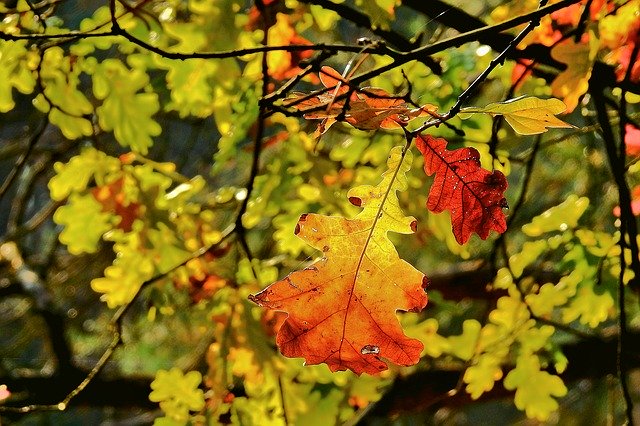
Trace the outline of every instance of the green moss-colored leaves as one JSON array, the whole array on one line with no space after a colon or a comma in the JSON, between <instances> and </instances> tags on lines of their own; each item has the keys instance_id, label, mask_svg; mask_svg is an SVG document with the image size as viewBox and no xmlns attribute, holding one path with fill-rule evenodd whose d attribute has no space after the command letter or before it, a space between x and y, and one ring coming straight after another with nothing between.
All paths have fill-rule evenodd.
<instances>
[{"instance_id":1,"label":"green moss-colored leaves","mask_svg":"<svg viewBox=\"0 0 640 426\"><path fill-rule=\"evenodd\" d=\"M183 374L179 369L175 367L168 371L164 370L158 371L155 379L151 384L152 391L149 396L149 399L154 402L159 402L162 409L168 419L162 420L156 420L155 424L172 424L165 422L169 419L178 424L186 424L189 418L189 411L198 411L205 407L204 392L198 388L202 380L202 376L198 371L193 371Z\"/></svg>"},{"instance_id":2,"label":"green moss-colored leaves","mask_svg":"<svg viewBox=\"0 0 640 426\"><path fill-rule=\"evenodd\" d=\"M460 359L467 360L471 359L475 351L481 327L481 324L475 320L466 320L463 324L463 331L461 335L457 336L450 336L448 339L450 345L449 348L449 352Z\"/></svg>"},{"instance_id":3,"label":"green moss-colored leaves","mask_svg":"<svg viewBox=\"0 0 640 426\"><path fill-rule=\"evenodd\" d=\"M572 301L568 307L563 310L563 321L570 322L579 318L581 323L594 327L607 319L612 311L614 306L614 300L610 293L605 291L599 294L595 290L593 285L582 285L577 292L576 296Z\"/></svg>"},{"instance_id":4,"label":"green moss-colored leaves","mask_svg":"<svg viewBox=\"0 0 640 426\"><path fill-rule=\"evenodd\" d=\"M76 139L82 136L90 136L93 132L92 123L84 116L93 112L93 106L85 96L78 88L81 65L77 63L80 59L73 59L73 66L71 57L65 56L62 48L52 47L45 52L41 66L40 76L44 89L44 93L36 104L41 110L50 111L49 118L51 122L59 127L65 137L69 139ZM55 103L51 106L50 101Z\"/></svg>"},{"instance_id":5,"label":"green moss-colored leaves","mask_svg":"<svg viewBox=\"0 0 640 426\"><path fill-rule=\"evenodd\" d=\"M96 251L100 240L103 234L110 229L110 215L102 212L102 205L95 200L92 195L83 195L73 194L66 205L59 208L54 215L54 221L59 224L65 226L60 235L60 241L67 245L69 252L73 254L92 253Z\"/></svg>"},{"instance_id":6,"label":"green moss-colored leaves","mask_svg":"<svg viewBox=\"0 0 640 426\"><path fill-rule=\"evenodd\" d=\"M50 191L50 195L53 200L60 201L67 197L72 191L83 191L93 177L99 185L105 184L105 177L109 174L119 169L120 164L117 159L108 156L104 153L93 148L86 148L79 155L72 157L68 163L64 164L59 162L55 163L54 167L56 174L49 182L48 186Z\"/></svg>"},{"instance_id":7,"label":"green moss-colored leaves","mask_svg":"<svg viewBox=\"0 0 640 426\"><path fill-rule=\"evenodd\" d=\"M159 125L152 117L159 109L158 95L154 93L139 92L147 86L149 78L146 73L138 69L129 70L118 59L107 59L97 66L93 78L93 90L95 97L104 101L96 110L101 128L108 131L113 130L115 137L121 145L130 147L135 151L146 154L152 143L151 137L161 134L161 129Z\"/></svg>"},{"instance_id":8,"label":"green moss-colored leaves","mask_svg":"<svg viewBox=\"0 0 640 426\"><path fill-rule=\"evenodd\" d=\"M12 89L14 88L20 92L26 94L30 93L34 90L36 81L33 72L38 62L38 55L28 50L26 41L8 41L0 40L0 82L0 112L7 112L14 108L15 104L13 98Z\"/></svg>"},{"instance_id":9,"label":"green moss-colored leaves","mask_svg":"<svg viewBox=\"0 0 640 426\"><path fill-rule=\"evenodd\" d=\"M572 194L563 202L557 206L551 208L540 215L533 218L532 222L522 227L522 232L531 237L537 237L547 232L556 231L564 231L568 229L576 227L578 221L589 205L589 199Z\"/></svg>"},{"instance_id":10,"label":"green moss-colored leaves","mask_svg":"<svg viewBox=\"0 0 640 426\"><path fill-rule=\"evenodd\" d=\"M467 369L463 377L464 382L467 383L466 390L470 394L472 399L478 399L483 393L492 389L496 381L502 378L503 373L500 365L501 359L495 355L489 354L479 358L478 362Z\"/></svg>"},{"instance_id":11,"label":"green moss-colored leaves","mask_svg":"<svg viewBox=\"0 0 640 426\"><path fill-rule=\"evenodd\" d=\"M560 378L545 371L541 371L540 361L537 356L522 356L518 358L516 368L507 374L504 381L505 388L509 390L516 390L515 401L516 406L521 410L525 410L528 417L537 419L541 421L547 420L551 412L558 410L558 403L553 397L558 397L566 395L567 389Z\"/></svg>"}]
</instances>

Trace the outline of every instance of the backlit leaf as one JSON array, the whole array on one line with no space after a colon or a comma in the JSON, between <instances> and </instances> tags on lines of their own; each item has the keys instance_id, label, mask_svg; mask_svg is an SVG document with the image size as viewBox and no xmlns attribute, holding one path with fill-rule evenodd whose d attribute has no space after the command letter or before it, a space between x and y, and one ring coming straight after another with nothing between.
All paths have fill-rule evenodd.
<instances>
[{"instance_id":1,"label":"backlit leaf","mask_svg":"<svg viewBox=\"0 0 640 426\"><path fill-rule=\"evenodd\" d=\"M415 232L415 219L404 215L398 203L396 192L405 190L407 186L405 174L411 163L410 152L403 156L401 148L395 147L390 154L387 171L377 186L359 186L348 192L350 202L364 209L353 219L313 214L303 215L296 228L296 234L312 246L323 251L325 257L303 270L295 272L250 298L263 307L288 312L289 316L278 332L277 343L284 356L305 358L307 364L326 363L332 371L349 369L358 374L365 372L372 374L387 369L383 358L400 365L412 365L418 362L423 346L420 341L408 338L403 332L396 317L396 310L419 311L426 305L427 299L423 287L427 281L425 276L399 257L387 235L389 231L407 234Z\"/></svg>"},{"instance_id":2,"label":"backlit leaf","mask_svg":"<svg viewBox=\"0 0 640 426\"><path fill-rule=\"evenodd\" d=\"M106 175L120 168L120 162L115 158L108 156L104 153L93 148L84 148L80 154L73 157L65 164L58 162L54 164L56 174L48 183L51 199L58 201L62 200L74 191L81 191L85 189L89 183L90 179L94 178L98 185L104 185Z\"/></svg>"},{"instance_id":3,"label":"backlit leaf","mask_svg":"<svg viewBox=\"0 0 640 426\"><path fill-rule=\"evenodd\" d=\"M491 354L485 354L480 356L478 362L466 369L463 379L466 384L467 382L466 390L471 396L472 399L477 399L485 392L490 391L493 387L495 382L501 379L503 374L500 365L501 359Z\"/></svg>"},{"instance_id":4,"label":"backlit leaf","mask_svg":"<svg viewBox=\"0 0 640 426\"><path fill-rule=\"evenodd\" d=\"M506 229L506 220L502 209L508 206L503 194L507 187L507 181L502 172L495 170L491 172L480 167L479 152L473 148L462 148L452 151L446 149L447 142L442 138L434 138L429 135L416 137L416 144L423 156L425 173L430 176L436 174L427 201L427 208L437 214L448 209L451 213L453 232L459 244L465 244L473 232L477 233L482 239L486 239L492 230L502 234Z\"/></svg>"},{"instance_id":5,"label":"backlit leaf","mask_svg":"<svg viewBox=\"0 0 640 426\"><path fill-rule=\"evenodd\" d=\"M417 108L407 103L404 98L392 95L380 88L368 87L356 90L349 87L349 82L342 77L337 71L330 67L323 66L320 75L320 79L324 86L332 90L309 98L307 94L301 93L295 93L289 97L286 106L291 106L302 112L309 111L303 116L308 119L323 119L315 134L320 135L327 131L338 119L343 120L358 129L365 130L375 130L381 128L387 128L404 127L414 118L425 115L435 114L437 107L427 104ZM351 91L348 101L337 97L348 94Z\"/></svg>"},{"instance_id":6,"label":"backlit leaf","mask_svg":"<svg viewBox=\"0 0 640 426\"><path fill-rule=\"evenodd\" d=\"M175 367L168 371L164 370L158 371L155 379L151 384L152 391L149 395L149 399L154 402L159 402L161 408L165 413L167 420L171 420L177 424L186 424L189 416L189 411L199 411L205 406L204 392L198 388L202 380L202 375L197 371L191 371L185 374Z\"/></svg>"},{"instance_id":7,"label":"backlit leaf","mask_svg":"<svg viewBox=\"0 0 640 426\"><path fill-rule=\"evenodd\" d=\"M541 370L540 362L538 357L533 355L523 355L518 358L516 368L508 373L504 381L505 388L509 390L516 390L515 403L518 408L526 411L527 417L544 421L549 418L550 413L558 409L558 403L553 397L560 397L566 395L567 389L560 378L545 371Z\"/></svg>"},{"instance_id":8,"label":"backlit leaf","mask_svg":"<svg viewBox=\"0 0 640 426\"><path fill-rule=\"evenodd\" d=\"M92 253L96 251L100 240L103 234L111 228L110 220L111 214L103 213L101 204L90 195L86 195L72 194L67 204L58 208L53 217L55 222L65 227L59 237L61 242L66 245L68 250L71 254Z\"/></svg>"},{"instance_id":9,"label":"backlit leaf","mask_svg":"<svg viewBox=\"0 0 640 426\"><path fill-rule=\"evenodd\" d=\"M560 204L550 208L541 214L533 218L531 222L522 226L522 232L528 236L533 237L539 236L547 232L556 231L563 231L576 227L579 219L589 206L589 199L585 197L579 197L575 194L571 194Z\"/></svg>"},{"instance_id":10,"label":"backlit leaf","mask_svg":"<svg viewBox=\"0 0 640 426\"><path fill-rule=\"evenodd\" d=\"M567 107L567 112L573 111L576 107L581 96L587 91L593 65L598 48L598 43L593 32L590 39L590 43L576 43L572 37L556 45L551 51L551 56L555 59L567 65L567 68L559 74L553 81L551 86L553 95L562 98Z\"/></svg>"},{"instance_id":11,"label":"backlit leaf","mask_svg":"<svg viewBox=\"0 0 640 426\"><path fill-rule=\"evenodd\" d=\"M149 76L141 70L129 70L117 59L107 59L98 66L93 77L93 91L95 96L104 101L96 110L101 128L107 131L113 131L118 142L124 146L129 146L134 150L144 155L153 143L151 137L161 134L161 127L152 117L159 109L158 95L154 93L137 93L149 83Z\"/></svg>"},{"instance_id":12,"label":"backlit leaf","mask_svg":"<svg viewBox=\"0 0 640 426\"><path fill-rule=\"evenodd\" d=\"M0 40L0 81L4 83L0 85L0 112L7 112L13 109L15 105L12 92L13 88L24 94L29 94L34 90L36 81L32 71L36 68L37 62L37 56L33 57L26 47L28 43L22 40L18 41L8 41Z\"/></svg>"},{"instance_id":13,"label":"backlit leaf","mask_svg":"<svg viewBox=\"0 0 640 426\"><path fill-rule=\"evenodd\" d=\"M492 103L482 108L463 108L461 113L485 113L494 116L499 115L503 115L505 119L518 134L529 135L544 133L550 128L572 128L573 126L555 117L566 110L566 105L561 101L555 98L545 99L541 99L534 97L522 97L502 102L496 103Z\"/></svg>"},{"instance_id":14,"label":"backlit leaf","mask_svg":"<svg viewBox=\"0 0 640 426\"><path fill-rule=\"evenodd\" d=\"M473 356L480 331L481 325L477 320L465 320L463 324L463 331L461 335L448 337L449 345L449 352L461 359L467 361Z\"/></svg>"},{"instance_id":15,"label":"backlit leaf","mask_svg":"<svg viewBox=\"0 0 640 426\"><path fill-rule=\"evenodd\" d=\"M79 60L74 58L72 63L72 58L64 55L63 49L59 47L54 47L45 52L41 66L40 75L46 99L55 100L52 106L44 99L47 108L52 108L49 117L51 122L59 127L66 138L76 139L82 136L89 136L94 132L91 122L83 116L93 113L93 107L89 101L82 92L78 90L80 70Z\"/></svg>"}]
</instances>

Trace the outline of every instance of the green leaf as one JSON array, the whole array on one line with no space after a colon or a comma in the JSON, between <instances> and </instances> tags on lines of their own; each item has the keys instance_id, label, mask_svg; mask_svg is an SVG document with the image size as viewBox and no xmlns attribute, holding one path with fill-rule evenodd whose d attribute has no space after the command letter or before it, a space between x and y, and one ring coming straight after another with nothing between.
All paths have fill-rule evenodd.
<instances>
[{"instance_id":1,"label":"green leaf","mask_svg":"<svg viewBox=\"0 0 640 426\"><path fill-rule=\"evenodd\" d=\"M463 324L463 331L461 335L448 337L448 341L450 346L449 352L453 355L465 361L471 359L476 349L478 338L480 333L481 325L477 320L465 320Z\"/></svg>"},{"instance_id":2,"label":"green leaf","mask_svg":"<svg viewBox=\"0 0 640 426\"><path fill-rule=\"evenodd\" d=\"M76 255L84 253L92 253L96 252L100 239L104 233L111 229L110 214L102 212L102 205L90 194L84 195L72 194L67 204L58 208L53 217L54 221L58 224L64 226L64 228L59 237L60 241L67 246L68 251L72 254Z\"/></svg>"},{"instance_id":3,"label":"green leaf","mask_svg":"<svg viewBox=\"0 0 640 426\"><path fill-rule=\"evenodd\" d=\"M496 381L501 379L503 374L500 367L501 359L490 353L481 355L477 362L466 370L462 380L467 383L466 390L474 400L479 398L485 392L490 391L493 387Z\"/></svg>"},{"instance_id":4,"label":"green leaf","mask_svg":"<svg viewBox=\"0 0 640 426\"><path fill-rule=\"evenodd\" d=\"M185 424L189 417L189 411L198 411L204 408L205 404L204 394L202 390L198 388L202 380L202 375L197 371L191 371L184 375L176 366L169 371L163 370L158 371L154 380L151 384L152 391L149 396L149 399L154 402L159 402L162 409L168 418L180 424ZM164 424L172 424L165 421Z\"/></svg>"},{"instance_id":5,"label":"green leaf","mask_svg":"<svg viewBox=\"0 0 640 426\"><path fill-rule=\"evenodd\" d=\"M517 278L521 276L527 266L536 261L539 257L548 247L546 240L538 240L531 242L526 242L524 243L520 252L513 255L509 258L509 266L514 277Z\"/></svg>"},{"instance_id":6,"label":"green leaf","mask_svg":"<svg viewBox=\"0 0 640 426\"><path fill-rule=\"evenodd\" d=\"M448 338L446 338L437 333L439 325L438 320L434 318L430 318L412 326L405 326L405 332L409 337L418 339L425 345L421 356L427 355L434 358L440 357L444 353L448 353L451 349L451 343Z\"/></svg>"},{"instance_id":7,"label":"green leaf","mask_svg":"<svg viewBox=\"0 0 640 426\"><path fill-rule=\"evenodd\" d=\"M149 77L144 71L137 69L129 70L118 59L107 59L97 66L93 78L93 90L95 97L104 101L96 110L100 127L107 131L113 131L117 141L123 146L129 146L133 150L144 155L148 152L148 148L153 144L151 137L161 134L161 127L152 117L159 109L158 95L154 93L137 93L148 85Z\"/></svg>"},{"instance_id":8,"label":"green leaf","mask_svg":"<svg viewBox=\"0 0 640 426\"><path fill-rule=\"evenodd\" d=\"M566 395L567 389L560 377L553 375L541 370L539 358L534 355L521 355L517 361L516 368L509 372L504 381L504 385L507 390L515 390L515 405L521 410L525 410L527 417L536 419L540 421L544 421L548 419L550 414L558 409L558 403L553 397L560 397Z\"/></svg>"},{"instance_id":9,"label":"green leaf","mask_svg":"<svg viewBox=\"0 0 640 426\"><path fill-rule=\"evenodd\" d=\"M46 98L39 101L48 111L50 109L49 119L51 123L59 127L65 137L69 139L76 139L82 136L92 135L93 129L91 122L82 116L93 113L93 107L84 94L77 89L81 66L82 58L74 59L74 66L70 57L65 55L61 47L54 47L47 50L44 54L40 72L40 76ZM49 105L50 101L54 105Z\"/></svg>"},{"instance_id":10,"label":"green leaf","mask_svg":"<svg viewBox=\"0 0 640 426\"><path fill-rule=\"evenodd\" d=\"M356 3L359 8L371 18L372 28L379 28L388 30L390 27L390 20L394 15L393 11L395 6L398 2L395 0L356 0Z\"/></svg>"},{"instance_id":11,"label":"green leaf","mask_svg":"<svg viewBox=\"0 0 640 426\"><path fill-rule=\"evenodd\" d=\"M116 158L110 157L101 151L89 147L82 150L81 154L73 157L65 164L58 162L54 164L54 169L56 174L48 183L51 198L56 201L60 201L64 199L73 192L83 191L87 186L91 178L94 178L99 186L104 184L107 176L120 170L121 163Z\"/></svg>"},{"instance_id":12,"label":"green leaf","mask_svg":"<svg viewBox=\"0 0 640 426\"><path fill-rule=\"evenodd\" d=\"M112 265L106 268L104 272L104 277L92 280L91 285L92 289L99 293L103 293L101 299L105 301L110 308L114 308L130 302L141 287L142 283L151 278L155 271L154 263L152 259L153 254L145 250L139 232L133 232L126 234L114 232L110 239L117 240L113 250L118 254Z\"/></svg>"},{"instance_id":13,"label":"green leaf","mask_svg":"<svg viewBox=\"0 0 640 426\"><path fill-rule=\"evenodd\" d=\"M493 116L498 115L503 115L505 119L518 134L525 135L530 135L544 133L550 128L572 128L575 127L555 117L555 115L566 111L566 105L558 99L553 98L547 99L541 99L534 97L521 97L503 102L493 103L481 108L476 107L464 108L461 111L461 118L467 118L469 113L485 113Z\"/></svg>"},{"instance_id":14,"label":"green leaf","mask_svg":"<svg viewBox=\"0 0 640 426\"><path fill-rule=\"evenodd\" d=\"M605 291L601 294L597 294L594 290L593 285L593 281L583 282L577 292L575 298L571 301L570 305L563 310L563 321L567 323L579 318L580 322L593 328L597 327L601 322L605 321L614 310L614 300L610 293Z\"/></svg>"},{"instance_id":15,"label":"green leaf","mask_svg":"<svg viewBox=\"0 0 640 426\"><path fill-rule=\"evenodd\" d=\"M12 110L15 106L12 92L13 88L24 94L32 93L35 87L36 81L33 72L37 65L39 59L36 53L27 50L28 42L23 40L17 41L8 41L0 40L0 83L0 112L4 113Z\"/></svg>"},{"instance_id":16,"label":"green leaf","mask_svg":"<svg viewBox=\"0 0 640 426\"><path fill-rule=\"evenodd\" d=\"M575 293L578 285L584 279L583 274L576 270L574 270L568 275L561 277L557 284L551 283L546 283L540 287L537 294L529 294L525 296L525 300L534 314L541 317L545 317L551 314L554 308L564 305Z\"/></svg>"},{"instance_id":17,"label":"green leaf","mask_svg":"<svg viewBox=\"0 0 640 426\"><path fill-rule=\"evenodd\" d=\"M533 218L531 222L522 226L523 233L531 237L537 237L547 232L556 231L563 231L577 227L578 221L589 205L589 199L585 197L579 197L574 194L570 194L564 202L549 209L540 215Z\"/></svg>"}]
</instances>

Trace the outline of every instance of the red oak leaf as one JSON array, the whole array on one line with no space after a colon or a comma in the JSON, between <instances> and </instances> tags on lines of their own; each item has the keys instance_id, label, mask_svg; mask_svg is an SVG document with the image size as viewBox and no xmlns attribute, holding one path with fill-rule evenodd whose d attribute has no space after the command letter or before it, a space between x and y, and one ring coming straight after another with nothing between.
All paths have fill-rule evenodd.
<instances>
[{"instance_id":1,"label":"red oak leaf","mask_svg":"<svg viewBox=\"0 0 640 426\"><path fill-rule=\"evenodd\" d=\"M419 361L423 345L419 340L409 338L403 332L396 315L396 310L419 311L427 304L427 298L424 289L429 280L423 274L398 256L394 246L387 236L388 231L407 234L415 232L416 218L405 216L399 205L395 191L407 189L407 182L405 174L411 163L410 152L402 157L400 149L394 149L389 159L389 171L383 175L383 181L375 187L367 185L354 188L348 193L349 201L363 209L354 219L314 214L303 214L296 227L296 235L315 248L322 250L324 257L305 269L294 272L255 295L250 296L250 300L266 308L287 312L288 316L278 331L276 341L283 355L290 357L304 357L308 365L326 363L332 371L349 369L357 374L366 373L375 374L388 368L382 358L400 365L413 365Z\"/></svg>"},{"instance_id":2,"label":"red oak leaf","mask_svg":"<svg viewBox=\"0 0 640 426\"><path fill-rule=\"evenodd\" d=\"M492 229L502 234L506 229L506 220L502 209L508 207L504 194L508 184L505 177L500 171L490 172L480 167L479 152L473 148L462 148L451 151L446 149L446 139L419 135L416 139L416 144L424 158L424 170L428 176L435 174L435 178L428 196L427 207L432 212L439 213L445 210L450 210L454 236L459 244L465 244L473 232L477 233L482 239L486 239Z\"/></svg>"}]
</instances>

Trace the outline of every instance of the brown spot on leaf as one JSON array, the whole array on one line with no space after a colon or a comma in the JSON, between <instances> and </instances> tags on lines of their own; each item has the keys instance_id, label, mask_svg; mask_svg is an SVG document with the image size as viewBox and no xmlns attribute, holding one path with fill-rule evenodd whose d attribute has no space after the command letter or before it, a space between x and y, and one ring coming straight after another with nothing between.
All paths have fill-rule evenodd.
<instances>
[{"instance_id":1,"label":"brown spot on leaf","mask_svg":"<svg viewBox=\"0 0 640 426\"><path fill-rule=\"evenodd\" d=\"M411 230L415 233L417 230L417 221L415 220L413 220L410 225Z\"/></svg>"},{"instance_id":2,"label":"brown spot on leaf","mask_svg":"<svg viewBox=\"0 0 640 426\"><path fill-rule=\"evenodd\" d=\"M426 276L423 276L422 283L422 287L426 292L426 288L431 284L431 280Z\"/></svg>"},{"instance_id":3,"label":"brown spot on leaf","mask_svg":"<svg viewBox=\"0 0 640 426\"><path fill-rule=\"evenodd\" d=\"M349 202L354 205L360 207L362 203L362 201L359 197L355 197L351 196L353 197L349 197Z\"/></svg>"}]
</instances>

